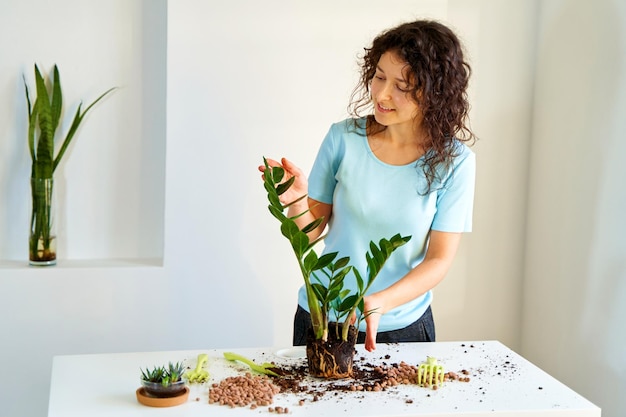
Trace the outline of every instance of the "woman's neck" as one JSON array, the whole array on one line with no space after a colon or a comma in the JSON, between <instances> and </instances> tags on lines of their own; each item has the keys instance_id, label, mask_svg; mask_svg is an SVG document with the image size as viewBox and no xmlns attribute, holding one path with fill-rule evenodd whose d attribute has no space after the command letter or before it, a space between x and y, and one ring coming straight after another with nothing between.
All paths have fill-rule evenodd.
<instances>
[{"instance_id":1,"label":"woman's neck","mask_svg":"<svg viewBox=\"0 0 626 417\"><path fill-rule=\"evenodd\" d=\"M385 127L376 123L376 126L372 126L368 131L368 142L372 151L376 156L380 160L391 165L405 165L418 160L425 152L424 141L424 135L408 129L398 126L393 126Z\"/></svg>"}]
</instances>

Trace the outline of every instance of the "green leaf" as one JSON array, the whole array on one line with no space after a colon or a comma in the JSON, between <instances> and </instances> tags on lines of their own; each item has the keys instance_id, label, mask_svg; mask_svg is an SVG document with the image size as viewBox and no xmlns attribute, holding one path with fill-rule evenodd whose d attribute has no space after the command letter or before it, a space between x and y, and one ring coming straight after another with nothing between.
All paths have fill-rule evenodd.
<instances>
[{"instance_id":1,"label":"green leaf","mask_svg":"<svg viewBox=\"0 0 626 417\"><path fill-rule=\"evenodd\" d=\"M359 294L360 293L362 293L364 288L364 282L359 272L356 268L352 268L353 272L356 278L356 280Z\"/></svg>"},{"instance_id":2,"label":"green leaf","mask_svg":"<svg viewBox=\"0 0 626 417\"><path fill-rule=\"evenodd\" d=\"M291 177L290 179L276 186L276 194L281 195L285 192L292 186L295 181L295 177Z\"/></svg>"},{"instance_id":3,"label":"green leaf","mask_svg":"<svg viewBox=\"0 0 626 417\"><path fill-rule=\"evenodd\" d=\"M324 300L326 299L327 291L326 287L321 284L317 283L313 283L312 282L311 287L316 296L318 300Z\"/></svg>"},{"instance_id":4,"label":"green leaf","mask_svg":"<svg viewBox=\"0 0 626 417\"><path fill-rule=\"evenodd\" d=\"M48 91L44 80L36 64L35 67L35 73L37 97L36 104L39 115L39 125L43 135L44 135L51 140L54 136L54 132L51 117L52 113ZM47 153L52 157L52 148L48 148ZM45 146L51 146L50 144Z\"/></svg>"},{"instance_id":5,"label":"green leaf","mask_svg":"<svg viewBox=\"0 0 626 417\"><path fill-rule=\"evenodd\" d=\"M29 123L28 136L28 141L29 149L32 160L34 163L35 159L34 135L36 124L36 115L37 114L33 115L33 108L31 104L30 95L28 87L25 76L23 74L23 79L25 90L25 94L27 103L28 119Z\"/></svg>"},{"instance_id":6,"label":"green leaf","mask_svg":"<svg viewBox=\"0 0 626 417\"><path fill-rule=\"evenodd\" d=\"M309 195L305 194L299 197L295 200L285 205L285 207L288 207L306 198ZM306 211L297 216L293 217L295 218L299 217L310 210L306 210Z\"/></svg>"},{"instance_id":7,"label":"green leaf","mask_svg":"<svg viewBox=\"0 0 626 417\"><path fill-rule=\"evenodd\" d=\"M54 65L54 73L52 85L51 115L52 130L55 132L58 126L61 114L62 108L62 98L61 85L59 71L57 65Z\"/></svg>"},{"instance_id":8,"label":"green leaf","mask_svg":"<svg viewBox=\"0 0 626 417\"><path fill-rule=\"evenodd\" d=\"M392 253L395 248L393 246L389 241L385 239L381 239L379 243L379 246L381 250L385 257L387 257Z\"/></svg>"},{"instance_id":9,"label":"green leaf","mask_svg":"<svg viewBox=\"0 0 626 417\"><path fill-rule=\"evenodd\" d=\"M401 246L402 246L411 240L412 236L407 236L403 237L399 234L395 234L390 240L390 242L394 248L395 249L396 249Z\"/></svg>"},{"instance_id":10,"label":"green leaf","mask_svg":"<svg viewBox=\"0 0 626 417\"><path fill-rule=\"evenodd\" d=\"M25 75L23 75L23 79L25 90L25 94L27 102L27 107L29 118L29 120L32 112L32 109L29 91Z\"/></svg>"},{"instance_id":11,"label":"green leaf","mask_svg":"<svg viewBox=\"0 0 626 417\"><path fill-rule=\"evenodd\" d=\"M314 269L316 264L317 264L318 260L317 254L313 251L309 251L309 252L304 259L304 260L303 264L306 272L315 270Z\"/></svg>"},{"instance_id":12,"label":"green leaf","mask_svg":"<svg viewBox=\"0 0 626 417\"><path fill-rule=\"evenodd\" d=\"M274 197L278 198L278 196L276 193L275 187L272 181L267 176L263 182L264 186L264 187L268 195L272 195Z\"/></svg>"},{"instance_id":13,"label":"green leaf","mask_svg":"<svg viewBox=\"0 0 626 417\"><path fill-rule=\"evenodd\" d=\"M348 311L353 307L358 300L358 295L354 294L353 294L344 299L337 310L341 312Z\"/></svg>"},{"instance_id":14,"label":"green leaf","mask_svg":"<svg viewBox=\"0 0 626 417\"><path fill-rule=\"evenodd\" d=\"M33 138L33 145L35 148L35 161L33 165L33 176L36 178L51 178L53 170L52 166L54 147L54 131L51 119L51 109L48 92L43 78L36 64L35 67L35 73L37 97L33 111L36 115L39 128L39 139Z\"/></svg>"},{"instance_id":15,"label":"green leaf","mask_svg":"<svg viewBox=\"0 0 626 417\"><path fill-rule=\"evenodd\" d=\"M309 238L305 233L299 232L293 236L290 240L292 245L292 247L298 258L302 258L302 257L309 248Z\"/></svg>"},{"instance_id":16,"label":"green leaf","mask_svg":"<svg viewBox=\"0 0 626 417\"><path fill-rule=\"evenodd\" d=\"M370 242L370 252L377 263L377 265L380 265L385 262L384 256L383 255L379 249L374 243L375 242Z\"/></svg>"},{"instance_id":17,"label":"green leaf","mask_svg":"<svg viewBox=\"0 0 626 417\"><path fill-rule=\"evenodd\" d=\"M314 270L318 270L324 268L330 264L335 258L337 256L338 252L331 252L333 253L328 253L323 255L318 259L317 263L313 269Z\"/></svg>"},{"instance_id":18,"label":"green leaf","mask_svg":"<svg viewBox=\"0 0 626 417\"><path fill-rule=\"evenodd\" d=\"M335 276L335 278L342 281L353 268L352 266L347 266L339 271Z\"/></svg>"},{"instance_id":19,"label":"green leaf","mask_svg":"<svg viewBox=\"0 0 626 417\"><path fill-rule=\"evenodd\" d=\"M71 127L69 131L64 140L60 150L57 156L54 160L53 171L54 171L60 162L75 133L83 119L95 104L97 103L107 95L116 89L115 87L106 91L102 94L87 107L81 115L81 111L80 113L82 103L78 105L78 109Z\"/></svg>"},{"instance_id":20,"label":"green leaf","mask_svg":"<svg viewBox=\"0 0 626 417\"><path fill-rule=\"evenodd\" d=\"M349 264L350 258L348 257L342 257L334 263L334 268L337 270L343 268Z\"/></svg>"},{"instance_id":21,"label":"green leaf","mask_svg":"<svg viewBox=\"0 0 626 417\"><path fill-rule=\"evenodd\" d=\"M83 116L80 113L81 105L79 105L76 113L69 130L64 141L63 142L58 154L54 161L53 167L53 171L55 170L70 143L80 124Z\"/></svg>"},{"instance_id":22,"label":"green leaf","mask_svg":"<svg viewBox=\"0 0 626 417\"><path fill-rule=\"evenodd\" d=\"M338 277L333 277L329 283L328 286L329 291L336 292L336 294L332 297L330 298L334 298L338 296L343 287L343 277L337 278Z\"/></svg>"},{"instance_id":23,"label":"green leaf","mask_svg":"<svg viewBox=\"0 0 626 417\"><path fill-rule=\"evenodd\" d=\"M282 234L290 241L292 241L297 234L301 232L298 228L298 227L294 221L288 218L285 218L282 222L280 229Z\"/></svg>"},{"instance_id":24,"label":"green leaf","mask_svg":"<svg viewBox=\"0 0 626 417\"><path fill-rule=\"evenodd\" d=\"M273 179L271 175L271 170L270 168L266 168L263 174L264 180L264 185L267 191L273 193L275 193L275 185Z\"/></svg>"},{"instance_id":25,"label":"green leaf","mask_svg":"<svg viewBox=\"0 0 626 417\"><path fill-rule=\"evenodd\" d=\"M37 119L37 115L36 111L32 111L34 112L29 112L29 118L28 141L31 157L34 166L36 160L35 147L35 134Z\"/></svg>"},{"instance_id":26,"label":"green leaf","mask_svg":"<svg viewBox=\"0 0 626 417\"><path fill-rule=\"evenodd\" d=\"M278 184L281 182L284 177L284 169L281 167L272 167L271 170L271 177L274 183L274 184Z\"/></svg>"},{"instance_id":27,"label":"green leaf","mask_svg":"<svg viewBox=\"0 0 626 417\"><path fill-rule=\"evenodd\" d=\"M335 287L337 286L330 288L329 287L328 292L327 299L330 301L338 299L341 289L341 287Z\"/></svg>"},{"instance_id":28,"label":"green leaf","mask_svg":"<svg viewBox=\"0 0 626 417\"><path fill-rule=\"evenodd\" d=\"M274 207L270 205L269 204L268 208L271 214L277 219L282 222L286 218L281 210L279 210Z\"/></svg>"},{"instance_id":29,"label":"green leaf","mask_svg":"<svg viewBox=\"0 0 626 417\"><path fill-rule=\"evenodd\" d=\"M271 205L281 212L283 211L283 207L277 195L273 193L268 193L268 199Z\"/></svg>"},{"instance_id":30,"label":"green leaf","mask_svg":"<svg viewBox=\"0 0 626 417\"><path fill-rule=\"evenodd\" d=\"M324 218L322 217L320 217L315 220L304 227L302 230L304 233L308 233L314 230L323 222Z\"/></svg>"}]
</instances>

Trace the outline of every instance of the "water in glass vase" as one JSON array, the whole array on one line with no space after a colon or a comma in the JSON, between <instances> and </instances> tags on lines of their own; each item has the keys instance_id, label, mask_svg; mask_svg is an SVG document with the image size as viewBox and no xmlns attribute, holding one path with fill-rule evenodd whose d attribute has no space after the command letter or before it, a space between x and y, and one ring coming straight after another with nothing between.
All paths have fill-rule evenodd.
<instances>
[{"instance_id":1,"label":"water in glass vase","mask_svg":"<svg viewBox=\"0 0 626 417\"><path fill-rule=\"evenodd\" d=\"M56 208L54 202L53 186L54 182L52 178L31 178L32 204L29 244L29 264L35 266L48 266L56 264L56 238L54 218Z\"/></svg>"}]
</instances>

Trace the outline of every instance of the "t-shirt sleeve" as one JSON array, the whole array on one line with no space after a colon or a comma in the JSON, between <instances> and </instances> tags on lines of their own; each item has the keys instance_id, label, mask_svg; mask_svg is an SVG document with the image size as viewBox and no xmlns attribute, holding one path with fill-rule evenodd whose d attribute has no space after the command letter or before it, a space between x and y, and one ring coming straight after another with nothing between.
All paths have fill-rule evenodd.
<instances>
[{"instance_id":1,"label":"t-shirt sleeve","mask_svg":"<svg viewBox=\"0 0 626 417\"><path fill-rule=\"evenodd\" d=\"M446 232L471 232L472 228L473 207L474 197L475 182L476 160L475 155L469 148L465 147L465 151L458 157L453 166L452 171L444 185L438 192L437 203L437 210L432 225L431 229Z\"/></svg>"},{"instance_id":2,"label":"t-shirt sleeve","mask_svg":"<svg viewBox=\"0 0 626 417\"><path fill-rule=\"evenodd\" d=\"M310 173L308 187L309 197L326 204L332 204L335 187L337 183L336 176L341 158L341 149L340 136L336 132L337 125L332 125L322 142Z\"/></svg>"}]
</instances>

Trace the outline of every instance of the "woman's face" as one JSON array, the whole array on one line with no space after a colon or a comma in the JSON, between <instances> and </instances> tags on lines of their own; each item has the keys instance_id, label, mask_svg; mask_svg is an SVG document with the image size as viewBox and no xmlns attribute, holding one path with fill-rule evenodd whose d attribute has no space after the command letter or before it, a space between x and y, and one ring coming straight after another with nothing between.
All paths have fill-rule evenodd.
<instances>
[{"instance_id":1,"label":"woman's face","mask_svg":"<svg viewBox=\"0 0 626 417\"><path fill-rule=\"evenodd\" d=\"M410 91L412 90L411 80L406 78L408 71L407 63L401 59L393 52L386 52L380 57L374 77L371 82L371 93L374 110L374 115L377 122L385 126L399 126L404 125L413 127L415 117L420 114L419 108L417 104L411 97Z\"/></svg>"}]
</instances>

